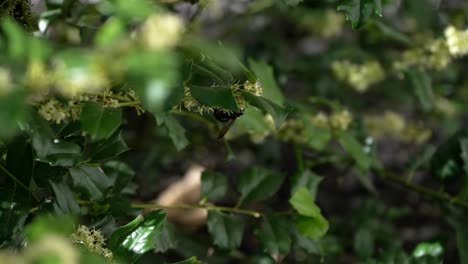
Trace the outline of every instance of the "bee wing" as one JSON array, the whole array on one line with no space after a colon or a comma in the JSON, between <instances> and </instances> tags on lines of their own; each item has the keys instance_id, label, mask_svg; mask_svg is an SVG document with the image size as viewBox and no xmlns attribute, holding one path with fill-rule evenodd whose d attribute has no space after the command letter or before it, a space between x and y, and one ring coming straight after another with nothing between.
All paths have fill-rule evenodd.
<instances>
[{"instance_id":1,"label":"bee wing","mask_svg":"<svg viewBox=\"0 0 468 264\"><path fill-rule=\"evenodd\" d=\"M218 135L218 139L222 139L224 136L229 130L234 123L235 119L232 119L225 123L225 124L220 131Z\"/></svg>"}]
</instances>

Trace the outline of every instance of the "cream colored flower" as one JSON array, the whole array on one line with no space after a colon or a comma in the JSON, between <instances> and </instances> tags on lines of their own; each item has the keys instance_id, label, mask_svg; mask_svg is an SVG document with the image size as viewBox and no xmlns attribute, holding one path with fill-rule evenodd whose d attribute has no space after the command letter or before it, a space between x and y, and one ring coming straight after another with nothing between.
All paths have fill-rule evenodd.
<instances>
[{"instance_id":1,"label":"cream colored flower","mask_svg":"<svg viewBox=\"0 0 468 264\"><path fill-rule=\"evenodd\" d=\"M458 30L453 26L451 25L446 28L444 32L446 40L446 43L450 52L453 56L463 56L467 54L468 54L468 30Z\"/></svg>"},{"instance_id":2,"label":"cream colored flower","mask_svg":"<svg viewBox=\"0 0 468 264\"><path fill-rule=\"evenodd\" d=\"M104 257L108 260L112 262L113 260L113 255L111 251L105 247L105 239L99 231L95 230L91 230L86 226L80 225L70 237L71 240L75 243L82 244L87 247L90 252L95 253Z\"/></svg>"},{"instance_id":3,"label":"cream colored flower","mask_svg":"<svg viewBox=\"0 0 468 264\"><path fill-rule=\"evenodd\" d=\"M52 86L54 82L54 78L50 73L46 66L42 61L36 60L32 60L27 64L26 79L26 85L35 91L42 91Z\"/></svg>"},{"instance_id":4,"label":"cream colored flower","mask_svg":"<svg viewBox=\"0 0 468 264\"><path fill-rule=\"evenodd\" d=\"M178 43L181 38L184 31L184 25L182 20L178 16L171 14L157 14L151 16L146 20L141 29L140 33L140 37L142 42L145 47L150 49L157 50L161 49L170 48L174 46Z\"/></svg>"},{"instance_id":5,"label":"cream colored flower","mask_svg":"<svg viewBox=\"0 0 468 264\"><path fill-rule=\"evenodd\" d=\"M59 124L63 121L70 116L69 110L65 108L63 104L56 99L55 98L51 98L45 102L40 106L39 105L38 113L45 119L49 121L51 121L57 124Z\"/></svg>"},{"instance_id":6,"label":"cream colored flower","mask_svg":"<svg viewBox=\"0 0 468 264\"><path fill-rule=\"evenodd\" d=\"M330 126L334 129L342 130L346 130L348 128L352 121L352 116L348 110L342 110L344 111L337 112L332 114L329 119L330 121Z\"/></svg>"},{"instance_id":7,"label":"cream colored flower","mask_svg":"<svg viewBox=\"0 0 468 264\"><path fill-rule=\"evenodd\" d=\"M364 92L372 85L381 81L385 78L385 73L381 65L376 61L368 61L361 65L355 64L345 60L346 61L336 61L332 63L332 69L335 75L338 79L348 83L351 86L358 92Z\"/></svg>"}]
</instances>

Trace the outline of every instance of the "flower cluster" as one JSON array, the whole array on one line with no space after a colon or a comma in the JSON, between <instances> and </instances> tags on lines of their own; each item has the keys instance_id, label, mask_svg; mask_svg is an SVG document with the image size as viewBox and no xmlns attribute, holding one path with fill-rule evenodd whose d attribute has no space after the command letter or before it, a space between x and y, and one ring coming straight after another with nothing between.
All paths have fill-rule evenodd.
<instances>
[{"instance_id":1,"label":"flower cluster","mask_svg":"<svg viewBox=\"0 0 468 264\"><path fill-rule=\"evenodd\" d=\"M332 69L335 75L338 79L347 83L357 91L360 92L365 92L372 85L381 81L385 78L385 73L382 67L379 62L375 61L368 61L363 64L359 65L346 60L342 61L336 61L332 63Z\"/></svg>"},{"instance_id":2,"label":"flower cluster","mask_svg":"<svg viewBox=\"0 0 468 264\"><path fill-rule=\"evenodd\" d=\"M421 48L416 48L405 51L402 55L400 59L394 62L393 67L398 71L403 71L408 69L412 67L421 67L431 69L440 70L446 67L452 60L451 55L445 41L441 39L437 39L429 41L426 45Z\"/></svg>"},{"instance_id":3,"label":"flower cluster","mask_svg":"<svg viewBox=\"0 0 468 264\"><path fill-rule=\"evenodd\" d=\"M314 13L308 12L300 19L300 22L304 27L309 28L315 33L325 38L331 38L339 35L342 31L345 21L344 17L335 10L328 9L319 15Z\"/></svg>"},{"instance_id":4,"label":"flower cluster","mask_svg":"<svg viewBox=\"0 0 468 264\"><path fill-rule=\"evenodd\" d=\"M453 26L449 26L445 29L444 34L446 39L446 43L447 45L451 55L456 57L463 56L468 54L468 30L458 30Z\"/></svg>"},{"instance_id":5,"label":"flower cluster","mask_svg":"<svg viewBox=\"0 0 468 264\"><path fill-rule=\"evenodd\" d=\"M406 143L412 143L421 144L425 142L429 139L432 134L430 130L426 128L420 123L408 123L400 114L390 111L386 111L383 116L379 115L375 116L369 116L365 118L364 122L369 132L372 136L376 138L380 138L384 136L390 136Z\"/></svg>"},{"instance_id":6,"label":"flower cluster","mask_svg":"<svg viewBox=\"0 0 468 264\"><path fill-rule=\"evenodd\" d=\"M68 119L75 120L79 120L82 106L85 103L90 101L99 103L108 108L117 108L125 106L134 106L138 113L140 113L144 111L139 104L140 102L133 89L128 91L115 93L110 91L106 92L101 95L89 95L85 94L74 97L64 102L60 101L54 97L45 97L45 99L39 100L40 102L37 107L37 110L40 116L49 121L54 123L59 124Z\"/></svg>"},{"instance_id":7,"label":"flower cluster","mask_svg":"<svg viewBox=\"0 0 468 264\"><path fill-rule=\"evenodd\" d=\"M143 46L151 50L158 50L172 47L176 45L180 40L184 31L184 27L183 22L178 16L171 14L157 14L149 17L141 27L140 36L140 40Z\"/></svg>"},{"instance_id":8,"label":"flower cluster","mask_svg":"<svg viewBox=\"0 0 468 264\"><path fill-rule=\"evenodd\" d=\"M347 110L341 110L328 115L322 112L319 112L313 116L309 116L304 119L290 119L285 122L278 132L278 137L285 141L290 141L298 143L305 143L309 137L305 128L305 122L309 122L315 126L321 128L331 129L333 131L343 131L348 129L353 119L351 113Z\"/></svg>"},{"instance_id":9,"label":"flower cluster","mask_svg":"<svg viewBox=\"0 0 468 264\"><path fill-rule=\"evenodd\" d=\"M75 243L81 244L85 246L90 252L95 253L104 257L111 262L113 261L113 255L111 251L105 247L105 243L104 238L100 232L96 230L91 230L87 227L81 224L70 237L71 241Z\"/></svg>"}]
</instances>

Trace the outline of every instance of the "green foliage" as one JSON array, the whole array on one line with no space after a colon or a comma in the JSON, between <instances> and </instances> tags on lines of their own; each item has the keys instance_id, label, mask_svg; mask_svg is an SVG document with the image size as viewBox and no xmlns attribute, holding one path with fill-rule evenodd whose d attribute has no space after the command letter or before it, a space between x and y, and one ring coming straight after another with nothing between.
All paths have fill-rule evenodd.
<instances>
[{"instance_id":1,"label":"green foliage","mask_svg":"<svg viewBox=\"0 0 468 264\"><path fill-rule=\"evenodd\" d=\"M98 1L44 0L31 10L31 1L5 0L0 5L0 264L23 263L409 263L468 263L468 228L468 136L466 130L468 19L465 1L437 1L323 0L187 1L104 0Z\"/></svg>"}]
</instances>

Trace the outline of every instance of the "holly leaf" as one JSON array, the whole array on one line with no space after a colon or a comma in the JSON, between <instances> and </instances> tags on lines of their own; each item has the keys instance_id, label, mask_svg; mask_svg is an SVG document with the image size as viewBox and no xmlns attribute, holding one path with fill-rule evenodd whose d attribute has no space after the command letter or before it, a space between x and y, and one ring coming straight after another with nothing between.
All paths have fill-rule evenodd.
<instances>
[{"instance_id":1,"label":"holly leaf","mask_svg":"<svg viewBox=\"0 0 468 264\"><path fill-rule=\"evenodd\" d=\"M202 172L202 190L203 196L210 200L214 200L222 198L226 193L227 189L227 180L225 176L219 173L207 171Z\"/></svg>"},{"instance_id":2,"label":"holly leaf","mask_svg":"<svg viewBox=\"0 0 468 264\"><path fill-rule=\"evenodd\" d=\"M270 170L263 168L255 166L242 173L239 177L238 185L238 189L241 193L241 197L240 199L242 203L245 202L261 201L270 197L279 189L284 178L284 175L275 171Z\"/></svg>"},{"instance_id":3,"label":"holly leaf","mask_svg":"<svg viewBox=\"0 0 468 264\"><path fill-rule=\"evenodd\" d=\"M338 11L342 11L345 13L347 20L350 20L353 28L357 29L361 27L367 23L370 18L374 15L381 17L382 15L382 11L381 0L343 0L337 8Z\"/></svg>"},{"instance_id":4,"label":"holly leaf","mask_svg":"<svg viewBox=\"0 0 468 264\"><path fill-rule=\"evenodd\" d=\"M153 211L144 216L140 215L135 219L126 225L118 228L111 236L109 243L109 248L117 259L123 260L127 263L134 263L145 253L154 249L155 249L155 241L157 237L161 235L163 226L167 215L165 211L159 210L157 211Z\"/></svg>"},{"instance_id":5,"label":"holly leaf","mask_svg":"<svg viewBox=\"0 0 468 264\"><path fill-rule=\"evenodd\" d=\"M92 139L96 141L106 139L112 136L121 124L122 120L122 116L121 109L117 108L104 108L101 104L93 102L89 102L84 105L80 117L80 122L84 131L90 135Z\"/></svg>"},{"instance_id":6,"label":"holly leaf","mask_svg":"<svg viewBox=\"0 0 468 264\"><path fill-rule=\"evenodd\" d=\"M284 218L272 216L265 216L263 219L262 228L257 231L257 235L266 250L270 253L275 255L280 254L286 254L290 252L291 242L290 223Z\"/></svg>"},{"instance_id":7,"label":"holly leaf","mask_svg":"<svg viewBox=\"0 0 468 264\"><path fill-rule=\"evenodd\" d=\"M102 200L107 192L112 186L112 182L108 176L98 167L93 167L86 165L82 164L77 167L73 167L69 169L70 174L73 180L76 187L84 192L90 199L95 201Z\"/></svg>"},{"instance_id":8,"label":"holly leaf","mask_svg":"<svg viewBox=\"0 0 468 264\"><path fill-rule=\"evenodd\" d=\"M214 240L214 244L222 248L230 249L237 248L240 244L242 239L244 226L243 222L235 216L231 216L215 211L209 211L207 223L209 232Z\"/></svg>"}]
</instances>

